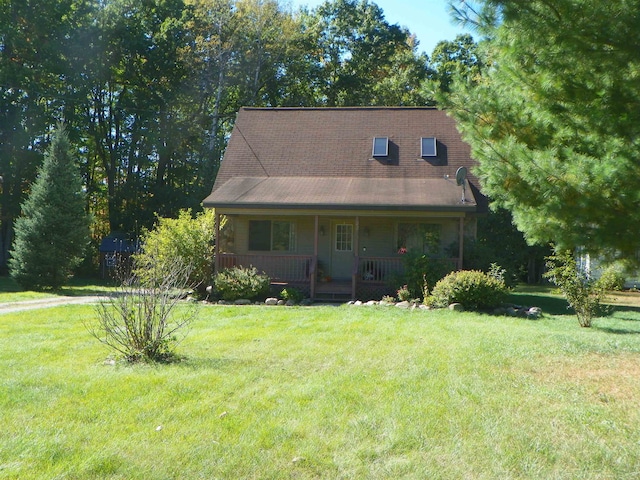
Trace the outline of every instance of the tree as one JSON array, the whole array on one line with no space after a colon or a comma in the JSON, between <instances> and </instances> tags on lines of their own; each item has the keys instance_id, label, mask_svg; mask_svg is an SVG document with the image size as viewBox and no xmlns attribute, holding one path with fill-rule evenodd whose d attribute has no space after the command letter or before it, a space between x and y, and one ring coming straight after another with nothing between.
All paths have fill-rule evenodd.
<instances>
[{"instance_id":1,"label":"tree","mask_svg":"<svg viewBox=\"0 0 640 480\"><path fill-rule=\"evenodd\" d=\"M159 218L156 227L152 230L145 233L142 239L143 251L135 256L138 276L145 279L149 283L157 283L162 280L172 264L178 259L185 265L190 265L190 274L187 281L203 295L211 279L214 253L213 243L215 238L215 213L210 209L194 216L190 210L184 210L180 211L178 218Z\"/></svg>"},{"instance_id":2,"label":"tree","mask_svg":"<svg viewBox=\"0 0 640 480\"><path fill-rule=\"evenodd\" d=\"M626 256L634 255L638 247L637 232L640 228L640 176L636 173L640 153L640 85L638 78L640 67L640 0L613 0L601 3L588 0L483 0L475 9L460 7L461 17L478 25L487 38L484 45L488 66L478 85L473 88L457 83L446 105L455 117L480 166L477 170L484 191L495 204L511 211L515 222L530 243L545 244L553 240L561 251L583 245L587 252Z\"/></svg>"},{"instance_id":3,"label":"tree","mask_svg":"<svg viewBox=\"0 0 640 480\"><path fill-rule=\"evenodd\" d=\"M454 81L463 81L469 84L475 84L479 81L483 67L482 59L478 50L478 46L470 34L457 35L453 41L445 40L438 42L431 55L431 65L432 72L430 76L431 86L435 91L444 94L448 94Z\"/></svg>"},{"instance_id":4,"label":"tree","mask_svg":"<svg viewBox=\"0 0 640 480\"><path fill-rule=\"evenodd\" d=\"M399 89L396 93L389 92L384 95L375 87L395 75L406 79L415 78L415 63L421 64L422 71L417 80L416 87L427 73L427 57L415 55L416 43L406 29L388 23L381 8L367 0L327 0L309 14L302 17L303 27L314 49L307 80L316 86L317 104L331 106L369 105L406 98L406 90L409 86L396 82L387 83L388 87ZM407 59L402 54L408 52L410 58L407 66Z\"/></svg>"},{"instance_id":5,"label":"tree","mask_svg":"<svg viewBox=\"0 0 640 480\"><path fill-rule=\"evenodd\" d=\"M89 218L85 210L86 206L81 178L64 127L60 124L53 134L51 144L45 155L44 162L38 172L38 176L22 206L22 214L15 222L15 238L9 262L11 276L21 285L26 288L58 288L66 283L74 268L81 262L85 248L88 242L89 228Z\"/></svg>"},{"instance_id":6,"label":"tree","mask_svg":"<svg viewBox=\"0 0 640 480\"><path fill-rule=\"evenodd\" d=\"M87 0L66 0L42 3L19 0L0 1L0 89L0 174L3 179L0 207L0 269L5 270L13 236L13 224L20 211L20 206L42 160L46 143L46 135L64 106L64 83L68 73L66 53L70 43L74 43L78 19L88 7Z\"/></svg>"},{"instance_id":7,"label":"tree","mask_svg":"<svg viewBox=\"0 0 640 480\"><path fill-rule=\"evenodd\" d=\"M557 251L547 258L547 271L544 275L561 290L569 305L575 312L581 327L591 327L594 318L608 310L601 305L607 292L607 282L606 278L596 280L589 277L588 272L580 270L572 251Z\"/></svg>"}]
</instances>

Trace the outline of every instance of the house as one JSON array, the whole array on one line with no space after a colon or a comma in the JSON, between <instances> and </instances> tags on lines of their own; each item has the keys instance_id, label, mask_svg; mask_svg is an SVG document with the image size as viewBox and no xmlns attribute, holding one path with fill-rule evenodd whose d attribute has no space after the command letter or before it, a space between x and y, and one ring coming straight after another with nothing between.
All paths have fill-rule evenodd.
<instances>
[{"instance_id":1,"label":"house","mask_svg":"<svg viewBox=\"0 0 640 480\"><path fill-rule=\"evenodd\" d=\"M486 202L470 169L474 165L468 145L462 141L453 119L435 108L378 107L345 108L242 108L239 112L212 192L204 201L204 207L215 208L218 226L222 215L226 220L223 228L218 227L215 265L216 271L236 265L253 266L266 272L274 282L297 286L315 298L328 295L378 298L385 290L394 292L400 286L389 283L401 273L403 253L415 249L432 255L447 256L447 247L456 246L451 257L452 269L461 268L465 236L475 236L477 215L486 210Z\"/></svg>"}]
</instances>

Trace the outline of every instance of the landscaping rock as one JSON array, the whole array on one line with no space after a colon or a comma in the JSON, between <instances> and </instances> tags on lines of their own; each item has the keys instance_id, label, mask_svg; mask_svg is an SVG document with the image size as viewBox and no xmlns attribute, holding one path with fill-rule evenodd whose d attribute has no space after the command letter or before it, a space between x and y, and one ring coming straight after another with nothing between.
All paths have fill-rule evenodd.
<instances>
[{"instance_id":1,"label":"landscaping rock","mask_svg":"<svg viewBox=\"0 0 640 480\"><path fill-rule=\"evenodd\" d=\"M279 306L283 306L287 303L284 300L280 299L279 301L278 299L277 305Z\"/></svg>"},{"instance_id":2,"label":"landscaping rock","mask_svg":"<svg viewBox=\"0 0 640 480\"><path fill-rule=\"evenodd\" d=\"M539 307L530 307L526 312L526 317L532 319L537 319L541 317L542 315L542 309Z\"/></svg>"},{"instance_id":3,"label":"landscaping rock","mask_svg":"<svg viewBox=\"0 0 640 480\"><path fill-rule=\"evenodd\" d=\"M295 306L296 304L296 302L290 299L285 302L285 306Z\"/></svg>"},{"instance_id":4,"label":"landscaping rock","mask_svg":"<svg viewBox=\"0 0 640 480\"><path fill-rule=\"evenodd\" d=\"M273 297L272 297L265 299L265 305L267 305L274 306L278 304L278 299Z\"/></svg>"},{"instance_id":5,"label":"landscaping rock","mask_svg":"<svg viewBox=\"0 0 640 480\"><path fill-rule=\"evenodd\" d=\"M356 301L352 304L355 306L362 306L363 304L363 302L359 300Z\"/></svg>"},{"instance_id":6,"label":"landscaping rock","mask_svg":"<svg viewBox=\"0 0 640 480\"><path fill-rule=\"evenodd\" d=\"M251 300L245 299L239 299L234 302L234 305L250 305L252 304Z\"/></svg>"},{"instance_id":7,"label":"landscaping rock","mask_svg":"<svg viewBox=\"0 0 640 480\"><path fill-rule=\"evenodd\" d=\"M417 307L421 310L431 310L431 308L430 306L423 304L421 304Z\"/></svg>"},{"instance_id":8,"label":"landscaping rock","mask_svg":"<svg viewBox=\"0 0 640 480\"><path fill-rule=\"evenodd\" d=\"M378 305L379 302L378 302L374 300L367 301L365 305L369 306L373 306Z\"/></svg>"},{"instance_id":9,"label":"landscaping rock","mask_svg":"<svg viewBox=\"0 0 640 480\"><path fill-rule=\"evenodd\" d=\"M395 306L399 308L406 308L408 309L411 305L412 304L408 301L401 301L403 302L396 303L396 305Z\"/></svg>"},{"instance_id":10,"label":"landscaping rock","mask_svg":"<svg viewBox=\"0 0 640 480\"><path fill-rule=\"evenodd\" d=\"M453 303L448 306L449 310L460 312L464 311L464 307L462 304L458 303Z\"/></svg>"}]
</instances>

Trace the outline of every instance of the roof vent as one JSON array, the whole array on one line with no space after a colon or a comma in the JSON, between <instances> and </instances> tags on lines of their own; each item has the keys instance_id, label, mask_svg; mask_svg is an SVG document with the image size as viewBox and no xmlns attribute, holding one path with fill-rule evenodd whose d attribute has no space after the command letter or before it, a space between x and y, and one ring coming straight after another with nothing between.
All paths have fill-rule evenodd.
<instances>
[{"instance_id":1,"label":"roof vent","mask_svg":"<svg viewBox=\"0 0 640 480\"><path fill-rule=\"evenodd\" d=\"M437 157L437 142L435 137L421 137L421 157Z\"/></svg>"},{"instance_id":2,"label":"roof vent","mask_svg":"<svg viewBox=\"0 0 640 480\"><path fill-rule=\"evenodd\" d=\"M373 145L372 156L375 157L384 157L388 156L388 137L374 137L373 141Z\"/></svg>"}]
</instances>

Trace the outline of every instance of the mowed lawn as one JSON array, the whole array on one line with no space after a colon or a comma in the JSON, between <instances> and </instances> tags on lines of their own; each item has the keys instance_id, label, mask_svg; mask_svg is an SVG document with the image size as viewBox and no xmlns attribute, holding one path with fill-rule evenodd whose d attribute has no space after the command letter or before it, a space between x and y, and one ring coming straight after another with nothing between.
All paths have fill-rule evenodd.
<instances>
[{"instance_id":1,"label":"mowed lawn","mask_svg":"<svg viewBox=\"0 0 640 480\"><path fill-rule=\"evenodd\" d=\"M539 298L548 314L537 321L468 313L407 311L394 307L315 306L311 307L237 307L205 306L179 349L183 362L166 365L133 365L108 361L109 352L88 334L83 324L95 316L92 305L72 306L0 315L0 479L14 479L630 479L640 478L640 310L629 305L608 317L596 320L594 329L581 329L557 297ZM519 299L536 299L524 293Z\"/></svg>"}]
</instances>

